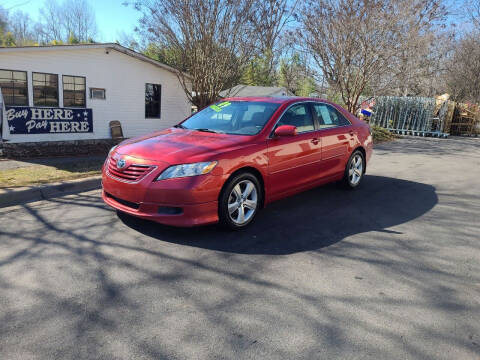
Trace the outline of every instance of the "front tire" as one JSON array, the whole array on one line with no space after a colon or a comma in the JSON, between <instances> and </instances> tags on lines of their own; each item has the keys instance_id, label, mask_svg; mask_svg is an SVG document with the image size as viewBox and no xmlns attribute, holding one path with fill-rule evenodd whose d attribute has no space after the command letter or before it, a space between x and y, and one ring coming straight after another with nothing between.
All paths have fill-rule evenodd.
<instances>
[{"instance_id":1,"label":"front tire","mask_svg":"<svg viewBox=\"0 0 480 360\"><path fill-rule=\"evenodd\" d=\"M235 176L228 181L223 190L219 200L219 219L221 224L226 227L233 230L239 230L248 226L254 219L260 207L263 197L263 193L258 178L250 173L242 173Z\"/></svg>"},{"instance_id":2,"label":"front tire","mask_svg":"<svg viewBox=\"0 0 480 360\"><path fill-rule=\"evenodd\" d=\"M365 159L363 153L359 150L355 150L352 154L348 161L346 166L343 180L343 184L349 189L353 189L357 188L360 184L363 178L365 171Z\"/></svg>"}]
</instances>

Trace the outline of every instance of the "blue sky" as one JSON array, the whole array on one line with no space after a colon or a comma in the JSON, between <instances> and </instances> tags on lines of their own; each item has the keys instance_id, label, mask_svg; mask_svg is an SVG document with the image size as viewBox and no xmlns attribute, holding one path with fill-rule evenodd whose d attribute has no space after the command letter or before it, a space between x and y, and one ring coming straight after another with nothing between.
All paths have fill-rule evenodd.
<instances>
[{"instance_id":1,"label":"blue sky","mask_svg":"<svg viewBox=\"0 0 480 360\"><path fill-rule=\"evenodd\" d=\"M138 23L140 14L131 7L126 7L121 4L126 0L87 0L95 11L98 30L98 35L95 40L101 42L112 42L122 38L122 33L131 34ZM465 22L460 20L465 20L465 12L464 5L469 0L443 0L449 10L450 14L447 19L447 24L451 25L456 24L458 30L468 30L468 26ZM0 0L0 4L5 8L13 11L18 9L28 13L36 21L40 9L46 0ZM59 3L63 0L57 0Z\"/></svg>"},{"instance_id":2,"label":"blue sky","mask_svg":"<svg viewBox=\"0 0 480 360\"><path fill-rule=\"evenodd\" d=\"M132 33L138 22L140 14L131 7L126 7L122 5L123 0L88 0L96 14L96 20L99 34L95 40L103 42L112 42L120 38L122 33ZM26 12L36 21L40 8L44 5L44 0L1 0L2 6L12 11L19 10Z\"/></svg>"}]
</instances>

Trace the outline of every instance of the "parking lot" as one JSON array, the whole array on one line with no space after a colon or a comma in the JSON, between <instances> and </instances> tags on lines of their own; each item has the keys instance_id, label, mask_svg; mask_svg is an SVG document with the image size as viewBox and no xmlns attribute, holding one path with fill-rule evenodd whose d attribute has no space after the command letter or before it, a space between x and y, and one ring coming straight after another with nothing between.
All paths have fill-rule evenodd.
<instances>
[{"instance_id":1,"label":"parking lot","mask_svg":"<svg viewBox=\"0 0 480 360\"><path fill-rule=\"evenodd\" d=\"M242 232L228 232L213 226L190 229L171 228L116 213L101 202L99 190L0 210L0 359L241 359L479 359L480 352L480 139L442 139L406 138L377 146L360 190L346 191L335 185L324 186L272 204L262 211L253 226Z\"/></svg>"}]
</instances>

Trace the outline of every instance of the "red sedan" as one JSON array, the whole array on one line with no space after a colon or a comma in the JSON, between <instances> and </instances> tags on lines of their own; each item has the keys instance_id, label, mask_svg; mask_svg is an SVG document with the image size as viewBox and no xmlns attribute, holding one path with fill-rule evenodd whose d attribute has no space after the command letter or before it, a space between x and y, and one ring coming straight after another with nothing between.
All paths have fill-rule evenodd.
<instances>
[{"instance_id":1,"label":"red sedan","mask_svg":"<svg viewBox=\"0 0 480 360\"><path fill-rule=\"evenodd\" d=\"M126 140L111 150L103 168L103 198L106 203L122 212L168 225L189 226L219 222L233 229L243 228L250 224L259 210L272 201L333 181L343 181L346 187L352 189L359 186L372 153L372 139L369 126L336 104L324 100L304 98L278 98L257 97L253 98L230 98L210 106L188 118L174 127L139 138Z\"/></svg>"}]
</instances>

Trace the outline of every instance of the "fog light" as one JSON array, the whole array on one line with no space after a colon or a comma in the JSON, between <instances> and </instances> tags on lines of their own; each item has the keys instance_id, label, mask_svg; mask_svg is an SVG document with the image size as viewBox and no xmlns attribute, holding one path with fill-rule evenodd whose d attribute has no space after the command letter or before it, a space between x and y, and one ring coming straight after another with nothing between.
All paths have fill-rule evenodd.
<instances>
[{"instance_id":1,"label":"fog light","mask_svg":"<svg viewBox=\"0 0 480 360\"><path fill-rule=\"evenodd\" d=\"M170 215L175 215L183 213L183 209L179 207L160 207L158 208L158 212L159 214Z\"/></svg>"}]
</instances>

